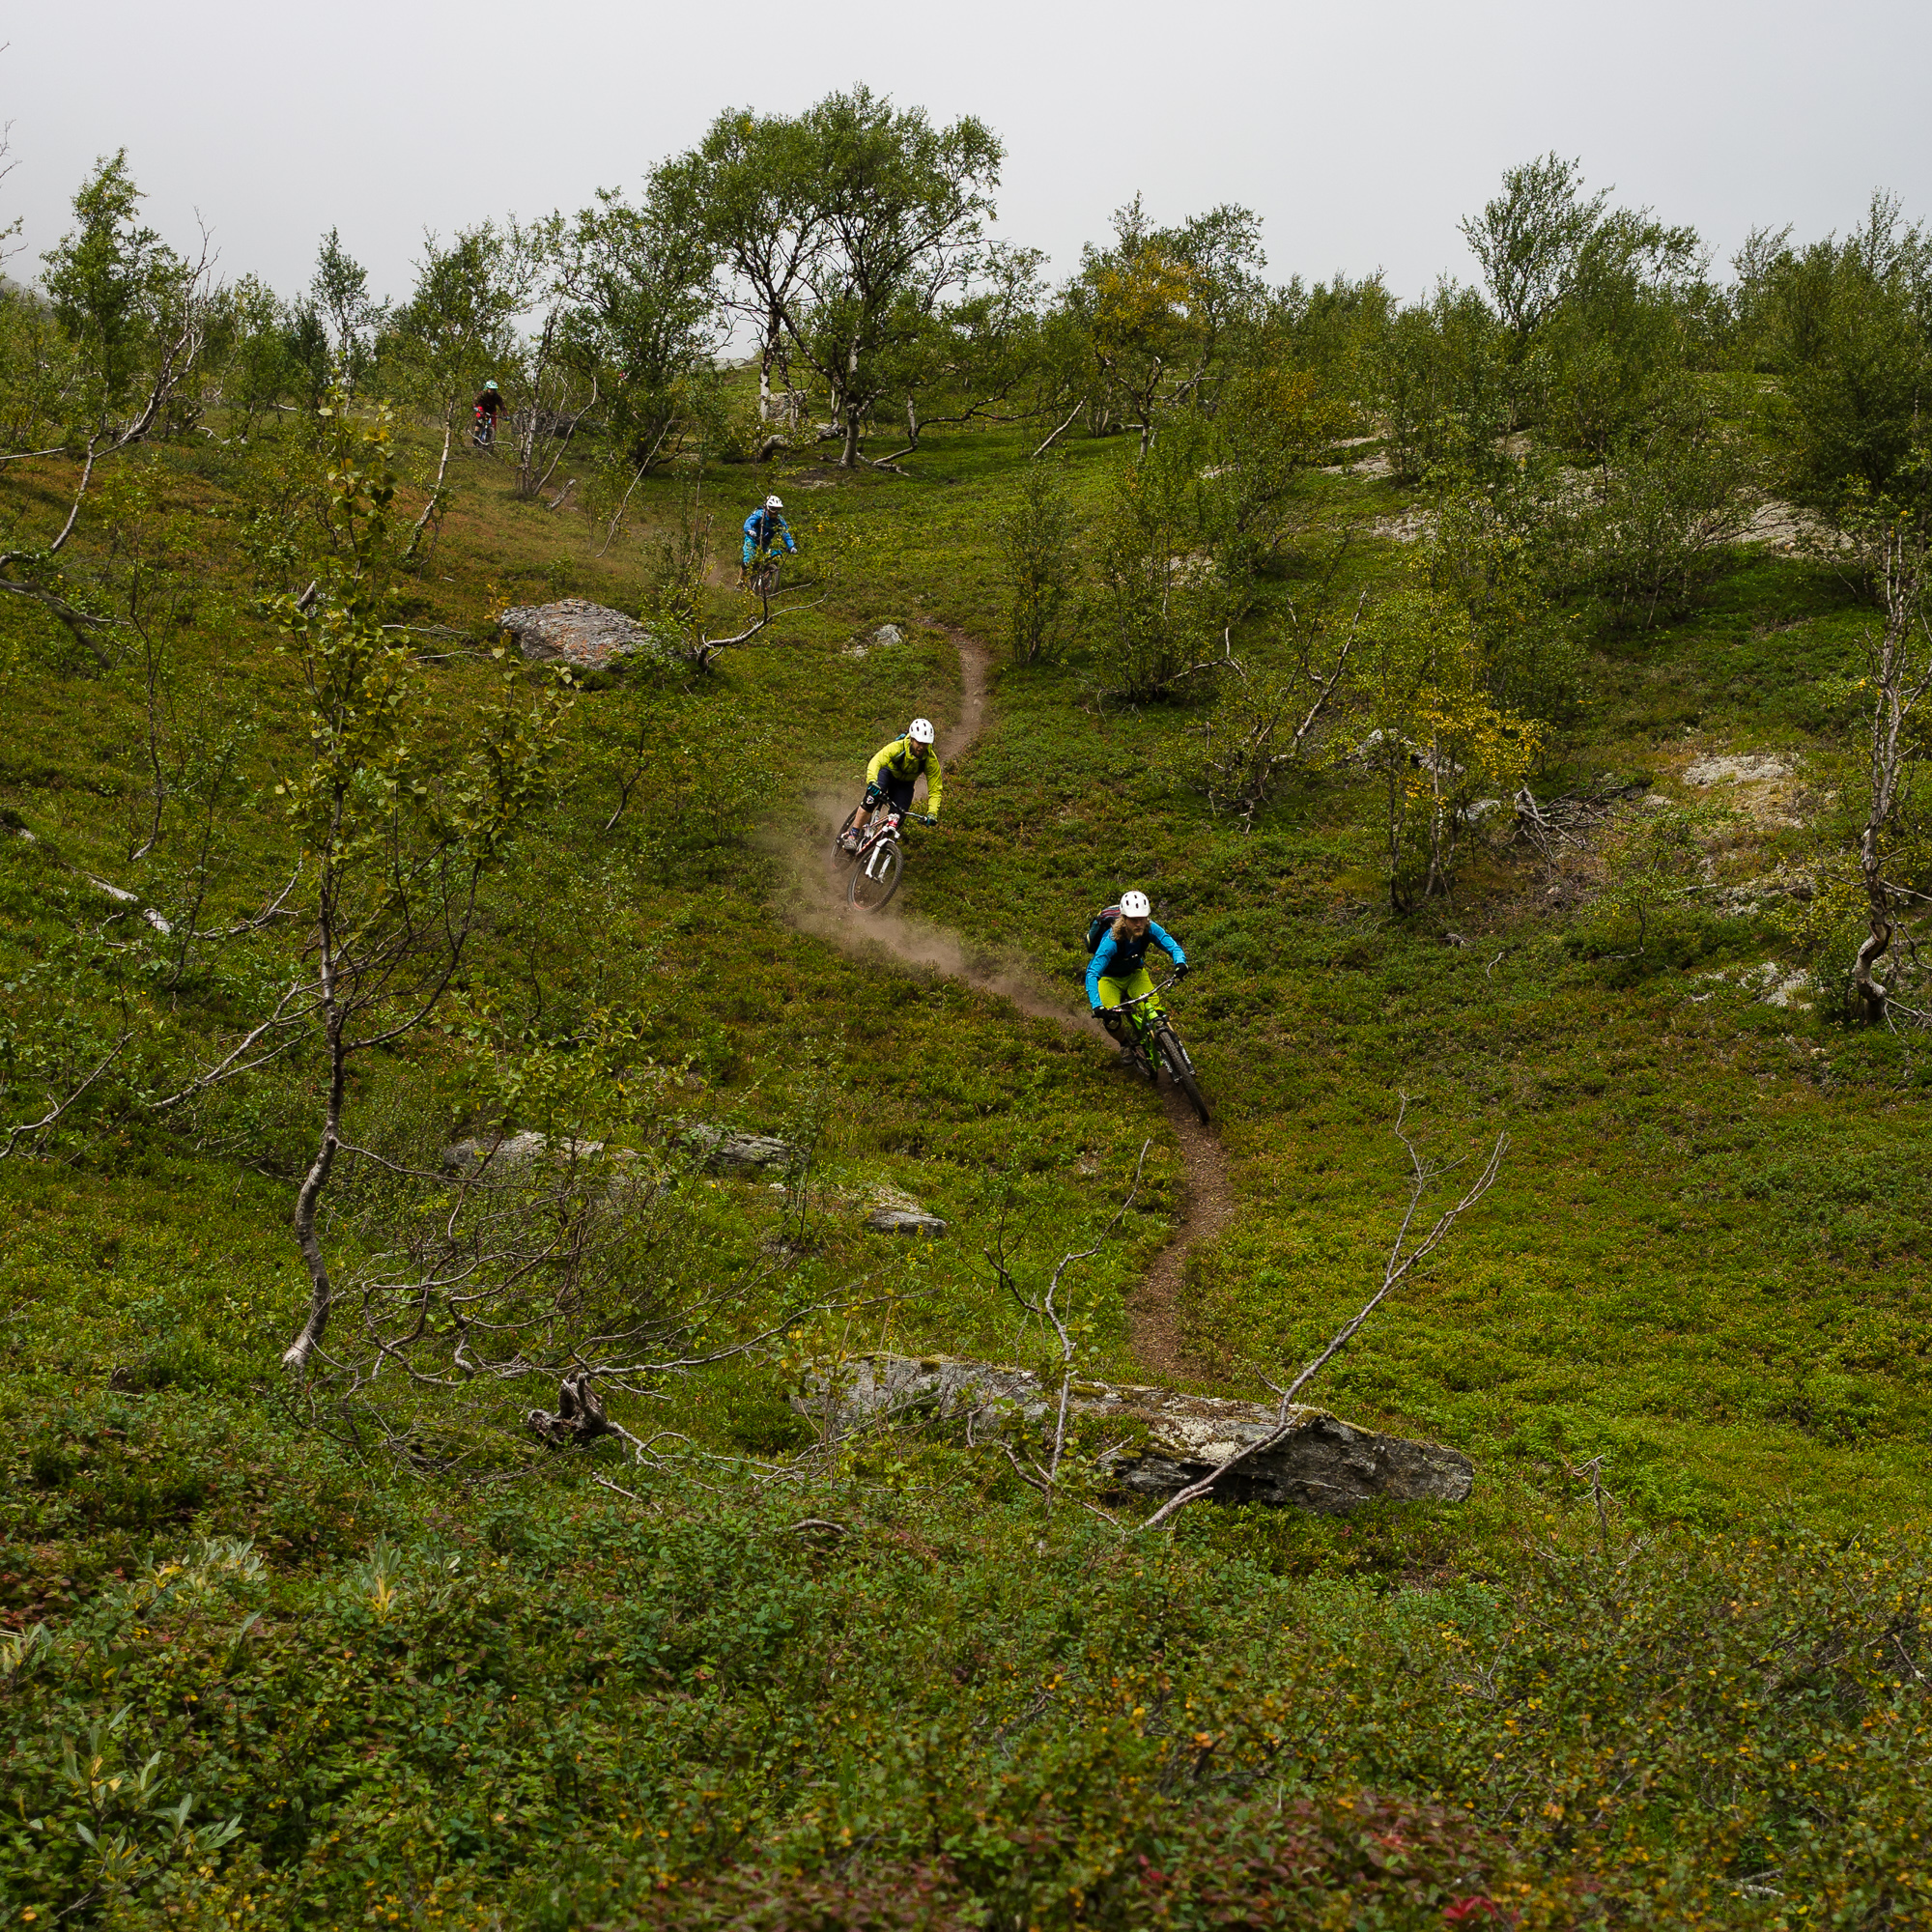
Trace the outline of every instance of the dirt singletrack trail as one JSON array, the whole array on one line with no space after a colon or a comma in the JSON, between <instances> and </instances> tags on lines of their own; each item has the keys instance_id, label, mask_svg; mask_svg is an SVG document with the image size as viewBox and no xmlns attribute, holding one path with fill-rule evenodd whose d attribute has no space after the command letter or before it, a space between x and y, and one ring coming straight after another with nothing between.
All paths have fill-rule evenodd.
<instances>
[{"instance_id":1,"label":"dirt singletrack trail","mask_svg":"<svg viewBox=\"0 0 1932 1932\"><path fill-rule=\"evenodd\" d=\"M1217 1236L1234 1217L1235 1200L1224 1152L1212 1129L1200 1123L1183 1095L1169 1084L1159 1094L1181 1152L1184 1181L1175 1232L1126 1306L1135 1353L1149 1374L1165 1382L1203 1378L1205 1372L1184 1350L1179 1297L1188 1256L1195 1247ZM803 910L795 923L856 955L875 946L909 963L924 965L1009 1000L1025 1011L1114 1051L1112 1040L1085 1012L1047 991L1023 972L989 965L952 934L908 923L892 907L871 916L856 916L829 898L824 906ZM991 653L982 642L958 629L943 627L958 655L961 690L957 711L939 735L938 751L949 772L981 736L987 718ZM836 826L849 802L843 800L829 815Z\"/></svg>"}]
</instances>

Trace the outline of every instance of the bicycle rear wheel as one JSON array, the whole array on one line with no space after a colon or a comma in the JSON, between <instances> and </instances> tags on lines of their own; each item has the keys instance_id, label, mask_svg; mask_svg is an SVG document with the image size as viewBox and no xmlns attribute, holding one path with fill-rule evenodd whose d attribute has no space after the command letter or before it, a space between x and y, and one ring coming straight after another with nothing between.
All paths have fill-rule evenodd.
<instances>
[{"instance_id":1,"label":"bicycle rear wheel","mask_svg":"<svg viewBox=\"0 0 1932 1932\"><path fill-rule=\"evenodd\" d=\"M888 838L873 848L853 869L848 889L848 902L859 911L875 912L883 908L896 890L903 864L903 852L895 840Z\"/></svg>"},{"instance_id":2,"label":"bicycle rear wheel","mask_svg":"<svg viewBox=\"0 0 1932 1932\"><path fill-rule=\"evenodd\" d=\"M1158 1045L1161 1057L1174 1083L1184 1094L1203 1124L1209 1121L1209 1111L1200 1089L1192 1065L1180 1040L1169 1025L1163 1024L1158 1035Z\"/></svg>"}]
</instances>

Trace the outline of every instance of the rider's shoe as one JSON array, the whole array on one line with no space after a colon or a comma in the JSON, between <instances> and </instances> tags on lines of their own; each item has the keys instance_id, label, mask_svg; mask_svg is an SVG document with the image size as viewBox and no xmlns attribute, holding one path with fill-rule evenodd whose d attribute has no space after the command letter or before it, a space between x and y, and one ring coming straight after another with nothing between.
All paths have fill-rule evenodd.
<instances>
[{"instance_id":1,"label":"rider's shoe","mask_svg":"<svg viewBox=\"0 0 1932 1932\"><path fill-rule=\"evenodd\" d=\"M1126 1045L1122 1045L1118 1050L1118 1063L1124 1067L1137 1067L1140 1063L1140 1057L1136 1050Z\"/></svg>"},{"instance_id":2,"label":"rider's shoe","mask_svg":"<svg viewBox=\"0 0 1932 1932\"><path fill-rule=\"evenodd\" d=\"M837 842L840 849L849 852L856 851L860 842L861 836L856 829L849 828L839 834Z\"/></svg>"}]
</instances>

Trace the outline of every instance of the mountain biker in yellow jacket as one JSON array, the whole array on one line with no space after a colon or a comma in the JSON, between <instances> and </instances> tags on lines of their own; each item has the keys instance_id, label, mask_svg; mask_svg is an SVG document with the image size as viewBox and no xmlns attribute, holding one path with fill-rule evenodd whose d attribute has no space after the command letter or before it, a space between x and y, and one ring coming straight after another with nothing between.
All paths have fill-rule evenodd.
<instances>
[{"instance_id":1,"label":"mountain biker in yellow jacket","mask_svg":"<svg viewBox=\"0 0 1932 1932\"><path fill-rule=\"evenodd\" d=\"M935 730L929 719L914 718L904 735L881 747L868 763L863 803L838 841L847 849L855 849L865 835L873 810L883 802L889 802L903 815L911 811L915 782L922 775L927 780L926 822L935 822L941 802L943 779L940 761L934 749Z\"/></svg>"}]
</instances>

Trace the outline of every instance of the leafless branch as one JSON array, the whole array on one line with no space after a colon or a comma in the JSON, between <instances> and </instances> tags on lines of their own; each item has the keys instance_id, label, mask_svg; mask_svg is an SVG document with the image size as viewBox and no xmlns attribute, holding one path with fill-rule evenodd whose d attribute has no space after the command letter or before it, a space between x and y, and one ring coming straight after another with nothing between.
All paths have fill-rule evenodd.
<instances>
[{"instance_id":1,"label":"leafless branch","mask_svg":"<svg viewBox=\"0 0 1932 1932\"><path fill-rule=\"evenodd\" d=\"M1009 1447L1002 1445L1022 1479L1041 1492L1049 1512L1053 1505L1065 1448L1066 1427L1078 1346L1066 1323L1066 1313L1059 1298L1064 1278L1071 1264L1093 1259L1116 1232L1138 1195L1151 1141L1143 1141L1129 1189L1113 1217L1088 1248L1064 1254L1055 1267L1043 1295L1030 1296L1021 1290L1007 1260L1003 1238L982 1253L1003 1287L1025 1313L1052 1330L1059 1344L1061 1379L1051 1449L1046 1463L1035 1463L1037 1477L1026 1475Z\"/></svg>"},{"instance_id":2,"label":"leafless branch","mask_svg":"<svg viewBox=\"0 0 1932 1932\"><path fill-rule=\"evenodd\" d=\"M1072 424L1086 407L1090 398L1088 394L1083 394L1065 419L1043 440L1030 454L1030 459L1036 459L1044 454Z\"/></svg>"},{"instance_id":3,"label":"leafless branch","mask_svg":"<svg viewBox=\"0 0 1932 1932\"><path fill-rule=\"evenodd\" d=\"M18 1124L7 1130L4 1146L0 1146L0 1160L10 1156L20 1140L38 1134L55 1123L104 1073L121 1053L132 1034L125 1031L111 1050L66 1097L53 1106L38 1121Z\"/></svg>"},{"instance_id":4,"label":"leafless branch","mask_svg":"<svg viewBox=\"0 0 1932 1932\"><path fill-rule=\"evenodd\" d=\"M320 983L311 980L298 980L284 991L270 1014L248 1031L228 1054L169 1096L148 1103L148 1112L163 1113L220 1084L269 1064L290 1049L300 1038L298 1032L322 1005ZM277 1035L285 1036L268 1051L248 1058L261 1042ZM292 1003L305 999L307 1003L291 1009Z\"/></svg>"},{"instance_id":5,"label":"leafless branch","mask_svg":"<svg viewBox=\"0 0 1932 1932\"><path fill-rule=\"evenodd\" d=\"M1275 1389L1279 1400L1275 1429L1225 1461L1207 1476L1176 1493L1139 1526L1143 1530L1158 1527L1185 1506L1210 1493L1217 1482L1236 1466L1276 1447L1299 1423L1293 1411L1295 1398L1322 1368L1348 1346L1378 1307L1437 1249L1463 1213L1484 1197L1496 1179L1509 1145L1507 1132L1499 1134L1481 1173L1455 1204L1441 1212L1424 1238L1409 1247L1408 1235L1429 1184L1457 1164L1432 1168L1424 1160L1405 1127L1409 1096L1402 1094L1394 1130L1409 1157L1411 1173L1409 1196L1385 1262L1382 1283L1366 1303L1286 1387Z\"/></svg>"},{"instance_id":6,"label":"leafless branch","mask_svg":"<svg viewBox=\"0 0 1932 1932\"><path fill-rule=\"evenodd\" d=\"M71 635L94 659L103 672L113 668L113 660L90 633L112 627L116 620L99 617L78 610L56 593L37 584L0 577L0 590L24 597L41 604L64 625ZM0 559L1 563L14 559Z\"/></svg>"}]
</instances>

